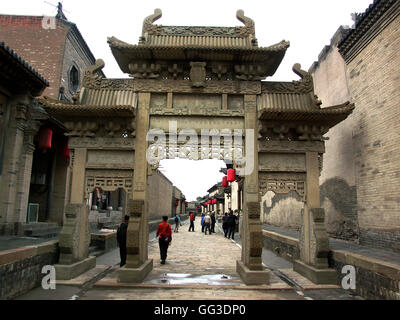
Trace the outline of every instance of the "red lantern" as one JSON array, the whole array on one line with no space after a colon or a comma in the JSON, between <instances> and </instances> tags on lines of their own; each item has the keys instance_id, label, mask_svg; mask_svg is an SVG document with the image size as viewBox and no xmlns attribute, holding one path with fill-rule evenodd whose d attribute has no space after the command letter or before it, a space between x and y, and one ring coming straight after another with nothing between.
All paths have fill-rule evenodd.
<instances>
[{"instance_id":1,"label":"red lantern","mask_svg":"<svg viewBox=\"0 0 400 320\"><path fill-rule=\"evenodd\" d=\"M63 147L62 152L63 157L69 159L70 157L70 149L68 147L68 140L65 140Z\"/></svg>"},{"instance_id":2,"label":"red lantern","mask_svg":"<svg viewBox=\"0 0 400 320\"><path fill-rule=\"evenodd\" d=\"M179 202L177 199L175 202L175 206L178 206Z\"/></svg>"},{"instance_id":3,"label":"red lantern","mask_svg":"<svg viewBox=\"0 0 400 320\"><path fill-rule=\"evenodd\" d=\"M228 182L232 182L235 181L235 170L233 169L228 169L227 172L227 178Z\"/></svg>"},{"instance_id":4,"label":"red lantern","mask_svg":"<svg viewBox=\"0 0 400 320\"><path fill-rule=\"evenodd\" d=\"M227 176L224 176L222 179L222 187L228 187L228 180Z\"/></svg>"},{"instance_id":5,"label":"red lantern","mask_svg":"<svg viewBox=\"0 0 400 320\"><path fill-rule=\"evenodd\" d=\"M213 199L212 204L216 204L217 203L217 199Z\"/></svg>"},{"instance_id":6,"label":"red lantern","mask_svg":"<svg viewBox=\"0 0 400 320\"><path fill-rule=\"evenodd\" d=\"M40 149L45 151L46 150L51 149L52 143L52 135L53 133L51 129L47 128L44 128L40 130L39 137L39 144L38 144Z\"/></svg>"}]
</instances>

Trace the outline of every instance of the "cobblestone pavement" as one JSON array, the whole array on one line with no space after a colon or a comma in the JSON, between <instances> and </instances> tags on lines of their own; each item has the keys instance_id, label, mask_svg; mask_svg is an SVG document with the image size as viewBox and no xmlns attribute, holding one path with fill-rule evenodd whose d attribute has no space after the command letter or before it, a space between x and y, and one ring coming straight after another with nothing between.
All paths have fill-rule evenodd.
<instances>
[{"instance_id":1,"label":"cobblestone pavement","mask_svg":"<svg viewBox=\"0 0 400 320\"><path fill-rule=\"evenodd\" d=\"M173 233L173 239L168 251L167 264L160 265L158 242L152 233L149 243L149 258L153 260L153 270L141 284L123 284L117 282L116 266L102 279L96 282L93 287L79 296L79 300L192 300L311 300L312 298L290 285L271 271L271 281L270 285L246 286L236 272L236 261L241 259L241 245L224 237L220 229L216 228L216 233L210 235L202 233L199 218L195 224L195 232L188 232L188 225L183 225L178 233ZM283 269L280 271L289 273L296 281L309 289L328 291L338 289L338 286L317 286L290 269Z\"/></svg>"},{"instance_id":2,"label":"cobblestone pavement","mask_svg":"<svg viewBox=\"0 0 400 320\"><path fill-rule=\"evenodd\" d=\"M119 267L119 248L115 249L96 258L97 267L74 279L66 281L57 281L57 290L44 290L39 287L18 298L22 300L138 300L268 300L352 300L360 298L351 296L344 290L336 286L327 286L315 285L305 278L293 271L291 264L267 250L263 249L263 264L271 270L271 281L269 285L247 286L242 282L236 271L236 261L241 259L241 245L239 233L235 235L235 241L225 238L217 224L216 231L213 235L201 233L200 219L196 219L195 232L188 232L188 223L184 224L178 233L173 233L172 245L169 247L166 265L160 265L158 242L155 238L155 232L150 233L149 240L149 258L153 260L153 269L143 282L139 284L130 284L118 283L116 271Z\"/></svg>"}]
</instances>

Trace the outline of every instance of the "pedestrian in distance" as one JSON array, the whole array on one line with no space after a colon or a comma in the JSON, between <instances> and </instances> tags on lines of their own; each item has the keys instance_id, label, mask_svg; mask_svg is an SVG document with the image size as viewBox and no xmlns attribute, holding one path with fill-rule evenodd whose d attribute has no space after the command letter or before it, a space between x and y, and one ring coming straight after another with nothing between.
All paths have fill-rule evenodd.
<instances>
[{"instance_id":1,"label":"pedestrian in distance","mask_svg":"<svg viewBox=\"0 0 400 320\"><path fill-rule=\"evenodd\" d=\"M175 220L175 227L174 232L178 232L179 231L179 227L181 224L181 219L179 215L177 213L174 220Z\"/></svg>"},{"instance_id":2,"label":"pedestrian in distance","mask_svg":"<svg viewBox=\"0 0 400 320\"><path fill-rule=\"evenodd\" d=\"M216 219L215 214L213 211L210 216L211 218L211 232L214 233L215 233L215 229Z\"/></svg>"},{"instance_id":3,"label":"pedestrian in distance","mask_svg":"<svg viewBox=\"0 0 400 320\"><path fill-rule=\"evenodd\" d=\"M163 216L162 219L163 220L159 225L156 234L156 238L158 238L159 242L159 244L161 264L165 264L166 261L168 248L171 243L172 239L172 230L171 226L168 222L168 216Z\"/></svg>"},{"instance_id":4,"label":"pedestrian in distance","mask_svg":"<svg viewBox=\"0 0 400 320\"><path fill-rule=\"evenodd\" d=\"M211 217L209 213L208 212L204 219L205 229L205 235L207 234L207 230L208 230L210 235L211 235Z\"/></svg>"},{"instance_id":5,"label":"pedestrian in distance","mask_svg":"<svg viewBox=\"0 0 400 320\"><path fill-rule=\"evenodd\" d=\"M205 225L204 222L205 215L206 214L202 213L201 218L201 222L202 232L204 232Z\"/></svg>"},{"instance_id":6,"label":"pedestrian in distance","mask_svg":"<svg viewBox=\"0 0 400 320\"><path fill-rule=\"evenodd\" d=\"M190 216L190 222L189 233L190 231L194 232L194 226L195 216L193 212L191 212L189 218Z\"/></svg>"},{"instance_id":7,"label":"pedestrian in distance","mask_svg":"<svg viewBox=\"0 0 400 320\"><path fill-rule=\"evenodd\" d=\"M222 218L222 226L224 233L224 235L226 238L229 230L228 225L228 214L226 211L224 215Z\"/></svg>"},{"instance_id":8,"label":"pedestrian in distance","mask_svg":"<svg viewBox=\"0 0 400 320\"><path fill-rule=\"evenodd\" d=\"M120 251L120 267L124 266L126 263L127 253L126 244L127 234L127 230L129 222L129 216L125 214L124 221L120 225L117 230L117 240Z\"/></svg>"},{"instance_id":9,"label":"pedestrian in distance","mask_svg":"<svg viewBox=\"0 0 400 320\"><path fill-rule=\"evenodd\" d=\"M230 213L228 217L228 227L229 229L228 238L230 238L234 240L234 236L236 227L236 216L234 215L232 210L230 210Z\"/></svg>"}]
</instances>

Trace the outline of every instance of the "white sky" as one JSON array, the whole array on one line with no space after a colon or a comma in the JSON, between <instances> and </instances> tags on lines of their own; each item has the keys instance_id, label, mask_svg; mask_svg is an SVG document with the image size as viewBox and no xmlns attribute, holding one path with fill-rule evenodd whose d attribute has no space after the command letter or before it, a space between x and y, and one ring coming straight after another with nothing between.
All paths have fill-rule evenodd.
<instances>
[{"instance_id":1,"label":"white sky","mask_svg":"<svg viewBox=\"0 0 400 320\"><path fill-rule=\"evenodd\" d=\"M243 0L203 0L199 1L181 0L114 0L110 1L64 0L63 5L64 12L68 19L76 24L96 58L102 58L105 62L104 72L108 78L124 78L129 76L122 73L114 59L107 43L107 37L114 36L129 43L136 44L141 33L143 19L154 12L154 8L160 8L164 14L155 24L171 25L222 26L232 27L244 25L236 17L236 11L243 8L245 15L255 21L256 35L259 46L266 47L284 40L290 41L290 46L276 74L267 80L280 81L290 81L299 79L292 71L292 66L299 62L306 71L317 58L324 46L329 44L332 37L340 25L352 25L351 13L364 12L373 0ZM194 200L198 196L203 196L211 186L222 179L222 174L218 172L224 163L214 160L192 161L176 159L162 162L163 172L186 196L188 201ZM37 15L56 15L56 9L42 0L2 0L0 10L4 14ZM56 5L58 1L46 0Z\"/></svg>"}]
</instances>

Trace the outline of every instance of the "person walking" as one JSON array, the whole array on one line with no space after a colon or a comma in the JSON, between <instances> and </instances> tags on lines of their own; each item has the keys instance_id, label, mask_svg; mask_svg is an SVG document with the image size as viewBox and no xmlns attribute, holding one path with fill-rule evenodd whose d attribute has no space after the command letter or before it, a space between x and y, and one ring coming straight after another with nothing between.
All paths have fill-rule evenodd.
<instances>
[{"instance_id":1,"label":"person walking","mask_svg":"<svg viewBox=\"0 0 400 320\"><path fill-rule=\"evenodd\" d=\"M206 214L202 213L201 220L202 232L204 232L205 225L204 222L205 215Z\"/></svg>"},{"instance_id":2,"label":"person walking","mask_svg":"<svg viewBox=\"0 0 400 320\"><path fill-rule=\"evenodd\" d=\"M208 230L210 235L211 235L211 218L209 213L208 212L204 219L205 229L205 234L207 234L207 230Z\"/></svg>"},{"instance_id":3,"label":"person walking","mask_svg":"<svg viewBox=\"0 0 400 320\"><path fill-rule=\"evenodd\" d=\"M171 225L167 222L168 220L168 216L163 216L162 219L163 220L159 225L156 233L156 237L158 237L159 241L160 256L161 260L160 264L165 264L165 260L166 262L168 248L171 243L172 239L172 230Z\"/></svg>"},{"instance_id":4,"label":"person walking","mask_svg":"<svg viewBox=\"0 0 400 320\"><path fill-rule=\"evenodd\" d=\"M189 233L192 229L192 232L194 232L194 225L195 217L193 212L191 212L189 218L190 216L190 222Z\"/></svg>"},{"instance_id":5,"label":"person walking","mask_svg":"<svg viewBox=\"0 0 400 320\"><path fill-rule=\"evenodd\" d=\"M210 216L211 218L211 232L214 233L215 233L215 229L216 219L215 214L213 211Z\"/></svg>"},{"instance_id":6,"label":"person walking","mask_svg":"<svg viewBox=\"0 0 400 320\"><path fill-rule=\"evenodd\" d=\"M181 223L181 219L179 215L177 213L174 220L175 220L175 227L174 232L178 232L179 231L179 227Z\"/></svg>"},{"instance_id":7,"label":"person walking","mask_svg":"<svg viewBox=\"0 0 400 320\"><path fill-rule=\"evenodd\" d=\"M126 248L127 230L129 222L129 216L125 215L123 224L121 223L117 230L117 239L118 245L120 249L120 267L124 266L126 264L127 250Z\"/></svg>"},{"instance_id":8,"label":"person walking","mask_svg":"<svg viewBox=\"0 0 400 320\"><path fill-rule=\"evenodd\" d=\"M230 210L230 213L228 217L228 229L229 227L228 239L230 238L234 240L234 236L236 227L236 216L234 215L232 210Z\"/></svg>"},{"instance_id":9,"label":"person walking","mask_svg":"<svg viewBox=\"0 0 400 320\"><path fill-rule=\"evenodd\" d=\"M229 230L228 225L228 214L226 211L224 215L222 218L222 226L224 233L224 235L226 238Z\"/></svg>"}]
</instances>

